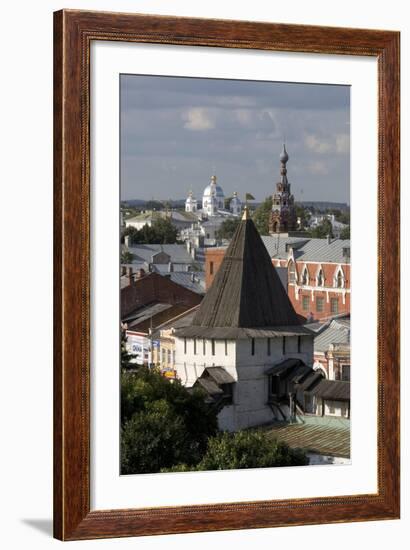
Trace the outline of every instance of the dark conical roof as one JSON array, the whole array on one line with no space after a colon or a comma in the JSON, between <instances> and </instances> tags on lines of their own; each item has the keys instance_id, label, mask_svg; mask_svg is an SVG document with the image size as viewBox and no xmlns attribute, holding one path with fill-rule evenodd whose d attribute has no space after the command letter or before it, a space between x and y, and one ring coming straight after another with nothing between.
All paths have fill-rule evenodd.
<instances>
[{"instance_id":1,"label":"dark conical roof","mask_svg":"<svg viewBox=\"0 0 410 550\"><path fill-rule=\"evenodd\" d=\"M220 267L210 288L206 294L193 320L193 326L210 327L261 328L291 326L300 324L296 313L273 265L267 251L253 222L245 213L244 217L237 228Z\"/></svg>"}]
</instances>

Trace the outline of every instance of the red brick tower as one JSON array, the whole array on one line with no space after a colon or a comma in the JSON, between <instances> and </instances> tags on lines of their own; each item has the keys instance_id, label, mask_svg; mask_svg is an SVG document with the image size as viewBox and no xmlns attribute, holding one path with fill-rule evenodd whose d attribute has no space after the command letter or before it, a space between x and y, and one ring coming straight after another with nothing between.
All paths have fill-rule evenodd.
<instances>
[{"instance_id":1,"label":"red brick tower","mask_svg":"<svg viewBox=\"0 0 410 550\"><path fill-rule=\"evenodd\" d=\"M283 233L287 233L290 231L295 231L297 223L294 202L294 198L290 190L290 184L287 178L287 171L286 164L289 159L284 143L282 152L280 156L281 168L280 172L281 176L281 180L276 185L276 191L272 197L272 209L269 221L269 234Z\"/></svg>"}]
</instances>

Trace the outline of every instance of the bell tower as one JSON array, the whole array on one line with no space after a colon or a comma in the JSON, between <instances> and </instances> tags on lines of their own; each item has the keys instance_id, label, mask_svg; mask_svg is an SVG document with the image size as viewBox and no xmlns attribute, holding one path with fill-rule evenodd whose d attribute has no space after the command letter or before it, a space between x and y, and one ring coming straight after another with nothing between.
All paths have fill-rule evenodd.
<instances>
[{"instance_id":1,"label":"bell tower","mask_svg":"<svg viewBox=\"0 0 410 550\"><path fill-rule=\"evenodd\" d=\"M296 230L297 223L294 202L294 198L290 190L290 184L287 178L287 169L286 165L289 159L285 144L283 144L283 149L280 155L280 161L281 165L280 172L281 177L280 181L276 183L276 190L272 197L272 208L269 221L269 234L285 233Z\"/></svg>"}]
</instances>

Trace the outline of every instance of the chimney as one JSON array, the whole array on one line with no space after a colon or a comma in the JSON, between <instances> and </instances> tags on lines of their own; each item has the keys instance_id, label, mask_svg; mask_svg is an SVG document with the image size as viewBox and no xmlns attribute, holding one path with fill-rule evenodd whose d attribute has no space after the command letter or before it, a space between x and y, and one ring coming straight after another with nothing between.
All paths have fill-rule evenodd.
<instances>
[{"instance_id":1,"label":"chimney","mask_svg":"<svg viewBox=\"0 0 410 550\"><path fill-rule=\"evenodd\" d=\"M133 273L133 268L131 267L127 267L127 273L129 280L130 285L134 282Z\"/></svg>"},{"instance_id":2,"label":"chimney","mask_svg":"<svg viewBox=\"0 0 410 550\"><path fill-rule=\"evenodd\" d=\"M174 271L174 267L172 262L170 261L168 264L168 272L170 273Z\"/></svg>"},{"instance_id":3,"label":"chimney","mask_svg":"<svg viewBox=\"0 0 410 550\"><path fill-rule=\"evenodd\" d=\"M332 241L331 235L329 233L327 236L327 242L329 245Z\"/></svg>"},{"instance_id":4,"label":"chimney","mask_svg":"<svg viewBox=\"0 0 410 550\"><path fill-rule=\"evenodd\" d=\"M124 238L124 243L127 248L129 248L131 244L130 236L128 235L127 234Z\"/></svg>"},{"instance_id":5,"label":"chimney","mask_svg":"<svg viewBox=\"0 0 410 550\"><path fill-rule=\"evenodd\" d=\"M191 282L195 282L195 273L192 273L191 276Z\"/></svg>"}]
</instances>

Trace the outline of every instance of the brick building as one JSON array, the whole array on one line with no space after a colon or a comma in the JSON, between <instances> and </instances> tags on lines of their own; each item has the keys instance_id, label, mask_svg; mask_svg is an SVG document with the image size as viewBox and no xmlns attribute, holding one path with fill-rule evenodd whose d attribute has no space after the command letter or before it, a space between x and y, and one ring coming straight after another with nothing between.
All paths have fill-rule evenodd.
<instances>
[{"instance_id":1,"label":"brick building","mask_svg":"<svg viewBox=\"0 0 410 550\"><path fill-rule=\"evenodd\" d=\"M138 270L135 274L130 267L127 274L121 277L121 316L122 324L127 340L127 350L134 355L134 361L138 364L152 364L154 356L158 354L160 346L159 339L154 337L154 332L164 323L185 313L201 302L202 296L174 282L170 278L154 273L145 273L144 270Z\"/></svg>"},{"instance_id":2,"label":"brick building","mask_svg":"<svg viewBox=\"0 0 410 550\"><path fill-rule=\"evenodd\" d=\"M296 312L305 319L312 320L325 320L338 315L350 313L350 241L338 239L317 239L277 235L261 237L276 268L288 268L288 295ZM206 250L205 274L206 286L207 290L212 283L213 279L219 268L225 254L226 248L214 248Z\"/></svg>"},{"instance_id":3,"label":"brick building","mask_svg":"<svg viewBox=\"0 0 410 550\"><path fill-rule=\"evenodd\" d=\"M141 269L134 272L132 268L128 268L127 273L121 277L121 319L123 320L142 307L155 302L184 306L189 308L199 304L201 302L202 296L174 282L168 277L154 272L148 273Z\"/></svg>"}]
</instances>

